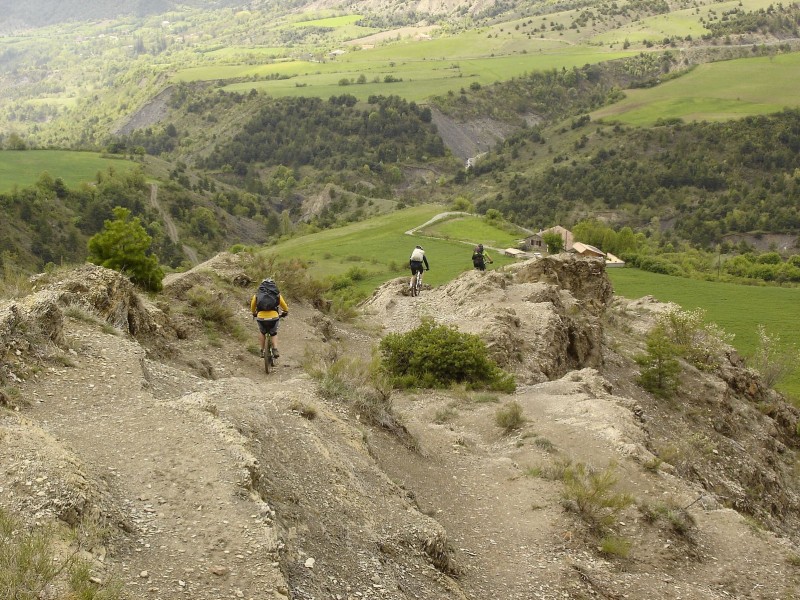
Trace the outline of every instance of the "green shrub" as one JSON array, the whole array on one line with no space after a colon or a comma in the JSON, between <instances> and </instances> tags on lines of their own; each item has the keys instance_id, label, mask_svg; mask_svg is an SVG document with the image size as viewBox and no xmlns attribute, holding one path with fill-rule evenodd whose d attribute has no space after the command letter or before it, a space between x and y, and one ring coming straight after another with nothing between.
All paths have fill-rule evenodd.
<instances>
[{"instance_id":1,"label":"green shrub","mask_svg":"<svg viewBox=\"0 0 800 600\"><path fill-rule=\"evenodd\" d=\"M526 420L521 405L515 401L511 401L504 406L497 409L495 416L495 421L496 425L502 428L507 434L522 427Z\"/></svg>"},{"instance_id":2,"label":"green shrub","mask_svg":"<svg viewBox=\"0 0 800 600\"><path fill-rule=\"evenodd\" d=\"M629 555L631 547L631 541L623 537L610 535L611 536L604 536L600 541L599 549L601 553L607 556L621 558L627 558Z\"/></svg>"},{"instance_id":3,"label":"green shrub","mask_svg":"<svg viewBox=\"0 0 800 600\"><path fill-rule=\"evenodd\" d=\"M276 255L257 253L250 256L243 264L245 271L252 281L260 281L267 277L272 277L277 283L282 294L286 299L305 300L320 309L326 309L331 306L324 298L325 293L330 290L330 283L315 279L308 274L308 264L298 259L294 259L287 261L278 261Z\"/></svg>"},{"instance_id":4,"label":"green shrub","mask_svg":"<svg viewBox=\"0 0 800 600\"><path fill-rule=\"evenodd\" d=\"M488 351L484 343L478 336L459 332L453 327L438 325L430 318L425 318L417 328L405 334L389 334L381 342L382 363L387 372L407 383L409 375L417 381L417 387L443 388L455 383L464 383L475 389L485 388L509 392L515 390L515 384L512 376L502 371L488 356Z\"/></svg>"},{"instance_id":5,"label":"green shrub","mask_svg":"<svg viewBox=\"0 0 800 600\"><path fill-rule=\"evenodd\" d=\"M234 321L234 312L226 303L222 293L213 294L204 289L193 288L187 294L187 298L188 302L191 307L191 313L199 318L204 322L220 329L228 329Z\"/></svg>"},{"instance_id":6,"label":"green shrub","mask_svg":"<svg viewBox=\"0 0 800 600\"><path fill-rule=\"evenodd\" d=\"M638 508L640 512L648 523L664 522L673 533L680 535L687 538L696 527L696 521L688 511L673 502L665 503L660 502L655 504L642 503Z\"/></svg>"},{"instance_id":7,"label":"green shrub","mask_svg":"<svg viewBox=\"0 0 800 600\"><path fill-rule=\"evenodd\" d=\"M556 453L556 447L549 439L539 437L534 440L534 445L548 453Z\"/></svg>"},{"instance_id":8,"label":"green shrub","mask_svg":"<svg viewBox=\"0 0 800 600\"><path fill-rule=\"evenodd\" d=\"M759 324L757 328L757 347L749 362L754 369L760 374L766 386L772 387L782 382L796 370L798 362L798 351L795 345L787 346L781 343L780 335L768 333L763 324Z\"/></svg>"},{"instance_id":9,"label":"green shrub","mask_svg":"<svg viewBox=\"0 0 800 600\"><path fill-rule=\"evenodd\" d=\"M0 297L9 298L17 298L22 297L31 293L33 286L29 276L23 270L16 268L14 256L7 250L0 253Z\"/></svg>"},{"instance_id":10,"label":"green shrub","mask_svg":"<svg viewBox=\"0 0 800 600\"><path fill-rule=\"evenodd\" d=\"M392 389L376 355L369 361L344 355L339 347L330 345L328 355L307 351L304 361L304 367L311 377L317 381L320 395L324 398L349 404L359 420L388 429L412 446L416 445L399 417L393 410Z\"/></svg>"},{"instance_id":11,"label":"green shrub","mask_svg":"<svg viewBox=\"0 0 800 600\"><path fill-rule=\"evenodd\" d=\"M317 408L313 405L297 399L294 399L290 404L290 409L293 411L298 413L305 418L309 420L315 419L318 413Z\"/></svg>"},{"instance_id":12,"label":"green shrub","mask_svg":"<svg viewBox=\"0 0 800 600\"><path fill-rule=\"evenodd\" d=\"M91 548L94 543L91 538L98 530L81 526L74 532L77 545L72 552L64 555L61 541L57 539L55 528L39 527L31 529L0 507L0 592L3 598L19 600L35 600L45 597L51 597L50 592L54 587L67 588L63 597L85 600L114 600L120 597L119 585L115 582L100 584L91 574L89 565L79 557L80 551Z\"/></svg>"},{"instance_id":13,"label":"green shrub","mask_svg":"<svg viewBox=\"0 0 800 600\"><path fill-rule=\"evenodd\" d=\"M679 355L685 358L697 368L706 371L713 370L719 366L720 358L726 347L732 342L732 337L715 324L706 322L706 313L704 309L685 310L678 308L673 308L658 317L658 324L662 325L665 331L675 345Z\"/></svg>"},{"instance_id":14,"label":"green shrub","mask_svg":"<svg viewBox=\"0 0 800 600\"><path fill-rule=\"evenodd\" d=\"M443 424L447 422L452 421L458 414L457 410L451 406L447 406L437 410L434 417L434 422L438 424Z\"/></svg>"}]
</instances>

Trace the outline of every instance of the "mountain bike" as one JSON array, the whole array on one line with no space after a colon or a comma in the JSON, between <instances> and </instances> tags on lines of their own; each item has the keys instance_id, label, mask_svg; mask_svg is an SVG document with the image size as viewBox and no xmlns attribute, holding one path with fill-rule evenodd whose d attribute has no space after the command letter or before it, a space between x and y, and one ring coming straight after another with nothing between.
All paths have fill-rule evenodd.
<instances>
[{"instance_id":1,"label":"mountain bike","mask_svg":"<svg viewBox=\"0 0 800 600\"><path fill-rule=\"evenodd\" d=\"M414 276L412 281L411 290L411 296L418 296L421 291L423 274L422 271L418 271Z\"/></svg>"},{"instance_id":2,"label":"mountain bike","mask_svg":"<svg viewBox=\"0 0 800 600\"><path fill-rule=\"evenodd\" d=\"M277 357L274 356L273 349L272 335L268 332L265 336L264 363L265 373L269 374L271 369L276 366ZM283 319L286 314L280 314L279 318Z\"/></svg>"},{"instance_id":3,"label":"mountain bike","mask_svg":"<svg viewBox=\"0 0 800 600\"><path fill-rule=\"evenodd\" d=\"M265 337L266 337L265 347L264 352L264 363L265 373L269 374L270 370L275 366L275 358L273 352L272 335L268 333Z\"/></svg>"}]
</instances>

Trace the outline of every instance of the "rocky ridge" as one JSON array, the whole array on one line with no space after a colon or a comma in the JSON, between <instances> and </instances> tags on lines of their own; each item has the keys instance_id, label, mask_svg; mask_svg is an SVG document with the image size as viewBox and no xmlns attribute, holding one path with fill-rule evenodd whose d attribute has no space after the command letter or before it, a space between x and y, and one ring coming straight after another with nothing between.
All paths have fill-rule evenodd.
<instances>
[{"instance_id":1,"label":"rocky ridge","mask_svg":"<svg viewBox=\"0 0 800 600\"><path fill-rule=\"evenodd\" d=\"M415 299L406 295L406 278L385 283L365 305L361 324L335 323L311 307L292 301L291 317L282 327L282 359L269 379L234 331L210 334L185 300L192 289L204 289L228 304L243 328L251 326L246 305L251 283L239 256L224 254L186 273L169 276L162 296L146 300L119 274L94 266L38 277L34 294L0 304L3 403L11 409L0 413L3 471L0 481L0 505L31 524L60 523L65 530L93 520L107 526L108 534L86 552L98 580L121 580L125 598L558 598L794 598L800 588L797 461L799 412L772 392L728 348L716 373L700 372L685 364L681 396L669 403L651 397L635 385L636 367L630 358L643 347L642 334L664 306L653 301L616 298L600 263L564 256L528 261L500 271L468 273ZM488 397L457 390L394 394L394 408L415 444L366 423L343 399L324 393L302 368L303 357L331 353L365 355L383 332L410 330L424 315L485 338L495 359L518 378L518 391L511 397ZM617 516L616 533L631 545L628 558L598 551L599 541L569 507L561 479L543 476L565 464L582 464L620 474L618 486L637 500ZM493 423L496 409L513 400L527 417L523 427L507 435ZM658 508L669 507L672 520L658 517Z\"/></svg>"}]
</instances>

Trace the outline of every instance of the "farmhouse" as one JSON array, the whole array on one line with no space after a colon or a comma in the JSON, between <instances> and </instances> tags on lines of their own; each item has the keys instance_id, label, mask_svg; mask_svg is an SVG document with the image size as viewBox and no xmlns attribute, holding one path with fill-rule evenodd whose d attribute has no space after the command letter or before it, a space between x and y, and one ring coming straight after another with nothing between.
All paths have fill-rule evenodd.
<instances>
[{"instance_id":1,"label":"farmhouse","mask_svg":"<svg viewBox=\"0 0 800 600\"><path fill-rule=\"evenodd\" d=\"M517 245L521 249L525 251L535 250L541 252L545 245L540 234L535 233L518 241Z\"/></svg>"},{"instance_id":2,"label":"farmhouse","mask_svg":"<svg viewBox=\"0 0 800 600\"><path fill-rule=\"evenodd\" d=\"M564 242L564 250L568 251L572 250L574 240L572 232L561 226L555 226L541 231L537 234L542 237L546 234L551 233L555 233L561 236Z\"/></svg>"}]
</instances>

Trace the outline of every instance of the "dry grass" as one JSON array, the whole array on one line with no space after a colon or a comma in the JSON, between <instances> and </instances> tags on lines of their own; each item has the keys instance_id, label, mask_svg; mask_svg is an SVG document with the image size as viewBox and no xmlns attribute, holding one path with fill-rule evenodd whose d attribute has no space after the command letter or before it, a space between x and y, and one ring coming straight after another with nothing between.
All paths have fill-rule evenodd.
<instances>
[{"instance_id":1,"label":"dry grass","mask_svg":"<svg viewBox=\"0 0 800 600\"><path fill-rule=\"evenodd\" d=\"M497 426L502 428L505 433L510 433L522 427L526 421L521 405L515 401L511 401L497 410L495 414L495 422Z\"/></svg>"}]
</instances>

